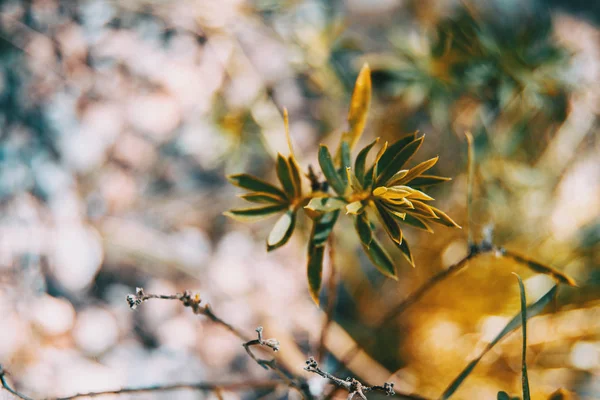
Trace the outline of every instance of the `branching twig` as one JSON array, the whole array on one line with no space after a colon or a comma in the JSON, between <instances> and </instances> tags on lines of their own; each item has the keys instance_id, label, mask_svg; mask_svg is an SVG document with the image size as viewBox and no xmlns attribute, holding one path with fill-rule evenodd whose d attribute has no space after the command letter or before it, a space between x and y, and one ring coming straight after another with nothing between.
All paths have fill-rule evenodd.
<instances>
[{"instance_id":1,"label":"branching twig","mask_svg":"<svg viewBox=\"0 0 600 400\"><path fill-rule=\"evenodd\" d=\"M367 400L365 393L372 391L380 391L390 396L395 394L393 383L386 383L382 386L370 386L364 385L359 381L353 378L348 378L345 380L338 378L331 374L320 369L316 360L311 357L306 362L305 370L315 373L326 379L331 381L338 386L348 390L348 395L347 399L350 400L357 396L364 400Z\"/></svg>"}]
</instances>

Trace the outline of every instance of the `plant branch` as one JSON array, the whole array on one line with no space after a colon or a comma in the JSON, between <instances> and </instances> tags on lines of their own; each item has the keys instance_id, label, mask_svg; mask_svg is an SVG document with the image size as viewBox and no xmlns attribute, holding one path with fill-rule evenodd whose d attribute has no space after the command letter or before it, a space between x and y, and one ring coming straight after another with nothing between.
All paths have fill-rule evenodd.
<instances>
[{"instance_id":1,"label":"plant branch","mask_svg":"<svg viewBox=\"0 0 600 400\"><path fill-rule=\"evenodd\" d=\"M326 350L325 348L325 344L329 327L334 318L335 306L336 306L338 290L338 272L335 263L335 239L332 231L328 239L329 247L330 273L328 283L328 298L325 319L321 332L317 357L318 362L322 362Z\"/></svg>"},{"instance_id":2,"label":"plant branch","mask_svg":"<svg viewBox=\"0 0 600 400\"><path fill-rule=\"evenodd\" d=\"M6 378L7 373L2 366L1 364L0 366L0 382L2 386L2 388L6 390L12 394L13 395L23 400L34 400L29 397L19 392L11 387L8 383L6 379Z\"/></svg>"}]
</instances>

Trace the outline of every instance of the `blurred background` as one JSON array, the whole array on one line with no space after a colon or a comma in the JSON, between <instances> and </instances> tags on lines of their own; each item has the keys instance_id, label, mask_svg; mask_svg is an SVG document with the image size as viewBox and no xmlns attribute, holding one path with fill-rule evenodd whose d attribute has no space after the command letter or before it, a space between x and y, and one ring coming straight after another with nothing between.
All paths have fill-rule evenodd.
<instances>
[{"instance_id":1,"label":"blurred background","mask_svg":"<svg viewBox=\"0 0 600 400\"><path fill-rule=\"evenodd\" d=\"M325 313L310 300L305 279L307 219L287 246L267 255L264 243L273 221L245 225L225 218L222 212L243 204L225 178L228 173L249 172L275 182L274 155L287 152L281 110L288 107L293 141L301 166L315 165L318 143L336 144L344 128L353 83L363 62L371 65L374 93L364 144L378 136L391 141L417 129L427 136L417 161L441 155L433 173L454 178L431 191L439 206L463 226L467 223L465 130L473 131L477 165L471 227L477 240L491 236L494 242L572 275L579 288L561 287L551 310L529 322L529 375L533 399L544 399L561 387L577 399L600 399L600 143L597 136L600 105L600 3L591 1L487 1L349 0L345 1L141 0L4 0L0 6L0 362L20 389L34 397L65 396L73 393L154 384L263 378L270 375L247 357L236 337L177 303L154 301L132 313L124 297L142 285L147 292L168 294L196 289L221 317L252 335L256 325L283 342L280 358L288 368L306 377L315 393L322 393L327 381L302 371L306 357L316 354ZM433 235L406 228L417 266L414 270L391 248L400 277L398 283L381 276L365 257L346 217L336 227L336 262L340 278L338 300L322 367L372 384L394 381L397 389L435 398L520 308L515 271L524 277L530 302L552 286L551 279L493 255L477 257L465 270L442 283L373 338L378 320L427 279L467 255L465 231L438 228ZM495 399L498 390L520 395L520 334L514 333L488 353L454 397L458 399ZM222 392L222 398L300 398L284 386L274 391ZM216 398L214 394L179 391L134 396L138 398ZM344 369L338 362L355 342L365 350Z\"/></svg>"}]
</instances>

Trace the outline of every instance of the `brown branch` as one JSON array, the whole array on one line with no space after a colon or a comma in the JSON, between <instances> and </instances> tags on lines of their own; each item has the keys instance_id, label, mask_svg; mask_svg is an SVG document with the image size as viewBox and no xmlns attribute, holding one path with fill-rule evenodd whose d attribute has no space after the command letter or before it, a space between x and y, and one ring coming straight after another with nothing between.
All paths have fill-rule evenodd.
<instances>
[{"instance_id":1,"label":"brown branch","mask_svg":"<svg viewBox=\"0 0 600 400\"><path fill-rule=\"evenodd\" d=\"M326 350L325 348L325 344L329 327L334 318L335 306L336 306L338 290L338 272L335 263L335 239L332 231L328 239L329 246L330 274L328 280L328 296L325 320L321 331L319 345L317 355L317 361L322 362Z\"/></svg>"}]
</instances>

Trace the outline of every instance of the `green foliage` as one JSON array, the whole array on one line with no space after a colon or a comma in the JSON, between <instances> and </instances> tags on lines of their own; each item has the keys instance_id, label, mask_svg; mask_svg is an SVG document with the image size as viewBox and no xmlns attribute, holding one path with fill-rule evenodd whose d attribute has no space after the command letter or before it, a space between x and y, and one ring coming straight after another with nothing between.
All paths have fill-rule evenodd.
<instances>
[{"instance_id":1,"label":"green foliage","mask_svg":"<svg viewBox=\"0 0 600 400\"><path fill-rule=\"evenodd\" d=\"M404 239L401 226L412 226L433 233L428 223L436 223L455 228L461 228L445 213L429 204L434 199L420 189L450 180L443 177L424 174L437 163L437 157L420 163L411 168L403 169L422 145L425 136L418 137L416 132L408 135L388 146L387 142L382 145L371 166L367 169L367 158L370 151L378 142L378 138L360 151L352 164L351 151L364 131L371 97L371 83L368 66L364 66L358 77L352 98L348 119L351 131L343 133L335 158L326 145L321 145L318 152L318 161L326 182L337 195L333 196L323 190L323 185L310 170L305 176L311 181L312 192L308 194L302 192L301 178L302 174L294 156L289 135L287 112L283 113L290 151L290 156L277 155L276 172L281 188L246 174L233 175L228 179L235 185L251 192L240 197L251 202L261 204L259 208L237 209L226 212L229 217L245 220L254 220L284 211L274 226L267 239L267 250L271 251L285 245L293 233L299 209L304 209L313 222L308 248L307 275L311 297L317 304L321 287L324 252L324 247L342 209L354 217L356 230L364 251L378 270L387 277L397 279L396 266L382 244L375 238L376 227L369 218L369 214L373 214L405 259L414 267L414 262L408 243Z\"/></svg>"},{"instance_id":2,"label":"green foliage","mask_svg":"<svg viewBox=\"0 0 600 400\"><path fill-rule=\"evenodd\" d=\"M521 277L515 274L518 280L520 292L521 313L522 329L522 380L523 400L530 400L530 393L526 361L527 335L527 311L526 298L524 286Z\"/></svg>"}]
</instances>

